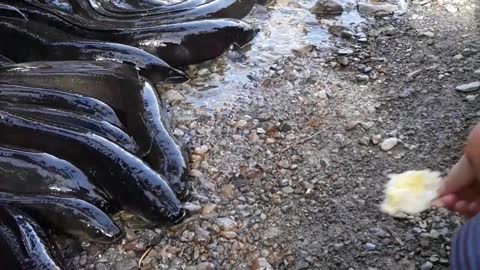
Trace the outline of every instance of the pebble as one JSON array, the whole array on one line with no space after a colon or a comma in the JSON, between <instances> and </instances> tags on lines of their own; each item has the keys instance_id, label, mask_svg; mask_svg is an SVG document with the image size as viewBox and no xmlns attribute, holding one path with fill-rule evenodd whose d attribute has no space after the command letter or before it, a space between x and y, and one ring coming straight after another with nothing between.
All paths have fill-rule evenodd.
<instances>
[{"instance_id":1,"label":"pebble","mask_svg":"<svg viewBox=\"0 0 480 270\"><path fill-rule=\"evenodd\" d=\"M456 90L460 92L470 92L477 91L480 87L480 81L476 81L474 82L460 85L456 87Z\"/></svg>"},{"instance_id":2,"label":"pebble","mask_svg":"<svg viewBox=\"0 0 480 270\"><path fill-rule=\"evenodd\" d=\"M230 231L234 229L238 226L237 222L229 218L217 218L216 223L223 231Z\"/></svg>"},{"instance_id":3,"label":"pebble","mask_svg":"<svg viewBox=\"0 0 480 270\"><path fill-rule=\"evenodd\" d=\"M373 135L371 138L371 140L374 145L378 145L381 141L382 136L379 134L375 134L377 135Z\"/></svg>"},{"instance_id":4,"label":"pebble","mask_svg":"<svg viewBox=\"0 0 480 270\"><path fill-rule=\"evenodd\" d=\"M384 151L388 151L392 149L398 144L399 140L397 138L391 137L393 138L388 138L383 141L380 145L381 150Z\"/></svg>"},{"instance_id":5,"label":"pebble","mask_svg":"<svg viewBox=\"0 0 480 270\"><path fill-rule=\"evenodd\" d=\"M344 66L348 66L349 65L349 61L347 57L343 56L339 56L337 59L337 61L340 65Z\"/></svg>"},{"instance_id":6,"label":"pebble","mask_svg":"<svg viewBox=\"0 0 480 270\"><path fill-rule=\"evenodd\" d=\"M474 71L474 74L480 74L480 69L478 69Z\"/></svg>"},{"instance_id":7,"label":"pebble","mask_svg":"<svg viewBox=\"0 0 480 270\"><path fill-rule=\"evenodd\" d=\"M380 4L379 2L373 3L362 2L358 2L358 10L360 14L367 15L375 15L381 13L393 13L397 11L398 11L398 6L393 4L384 3Z\"/></svg>"},{"instance_id":8,"label":"pebble","mask_svg":"<svg viewBox=\"0 0 480 270\"><path fill-rule=\"evenodd\" d=\"M425 263L421 265L420 270L429 270L433 268L433 264L429 261L425 262Z\"/></svg>"},{"instance_id":9,"label":"pebble","mask_svg":"<svg viewBox=\"0 0 480 270\"><path fill-rule=\"evenodd\" d=\"M285 169L289 169L291 167L288 161L289 160L282 160L278 162L278 166Z\"/></svg>"},{"instance_id":10,"label":"pebble","mask_svg":"<svg viewBox=\"0 0 480 270\"><path fill-rule=\"evenodd\" d=\"M202 145L200 146L196 148L195 148L193 153L197 155L203 156L204 155L209 151L209 149L207 145Z\"/></svg>"},{"instance_id":11,"label":"pebble","mask_svg":"<svg viewBox=\"0 0 480 270\"><path fill-rule=\"evenodd\" d=\"M138 266L135 260L131 259L124 259L126 260L119 261L114 264L114 270L134 270L138 269Z\"/></svg>"},{"instance_id":12,"label":"pebble","mask_svg":"<svg viewBox=\"0 0 480 270\"><path fill-rule=\"evenodd\" d=\"M342 14L343 10L343 8L340 4L333 0L318 0L314 6L310 9L311 13L317 15L317 16L330 15L338 15Z\"/></svg>"},{"instance_id":13,"label":"pebble","mask_svg":"<svg viewBox=\"0 0 480 270\"><path fill-rule=\"evenodd\" d=\"M432 38L436 35L432 32L430 31L426 31L419 34L422 36L425 36L431 38Z\"/></svg>"},{"instance_id":14,"label":"pebble","mask_svg":"<svg viewBox=\"0 0 480 270\"><path fill-rule=\"evenodd\" d=\"M368 75L360 74L355 76L357 77L356 78L357 82L365 82L369 80L369 76Z\"/></svg>"},{"instance_id":15,"label":"pebble","mask_svg":"<svg viewBox=\"0 0 480 270\"><path fill-rule=\"evenodd\" d=\"M252 261L251 270L272 270L274 269L271 265L267 260L267 259L262 257L258 257Z\"/></svg>"},{"instance_id":16,"label":"pebble","mask_svg":"<svg viewBox=\"0 0 480 270\"><path fill-rule=\"evenodd\" d=\"M407 77L410 78L414 78L418 76L423 70L422 69L418 69L416 70L415 70L407 74Z\"/></svg>"},{"instance_id":17,"label":"pebble","mask_svg":"<svg viewBox=\"0 0 480 270\"><path fill-rule=\"evenodd\" d=\"M372 243L366 243L365 246L368 251L372 251L376 249L376 245Z\"/></svg>"},{"instance_id":18,"label":"pebble","mask_svg":"<svg viewBox=\"0 0 480 270\"><path fill-rule=\"evenodd\" d=\"M236 125L237 127L238 128L245 128L243 127L247 126L248 122L245 120L242 119L238 121Z\"/></svg>"},{"instance_id":19,"label":"pebble","mask_svg":"<svg viewBox=\"0 0 480 270\"><path fill-rule=\"evenodd\" d=\"M282 190L282 192L286 194L290 194L294 192L294 189L292 187L286 186L288 187L283 187Z\"/></svg>"},{"instance_id":20,"label":"pebble","mask_svg":"<svg viewBox=\"0 0 480 270\"><path fill-rule=\"evenodd\" d=\"M168 90L168 91L164 93L163 97L167 103L173 104L177 104L184 100L185 98L181 93L177 91L172 89L173 90Z\"/></svg>"},{"instance_id":21,"label":"pebble","mask_svg":"<svg viewBox=\"0 0 480 270\"><path fill-rule=\"evenodd\" d=\"M338 49L337 54L342 56L349 55L353 54L354 51L352 49L346 48L340 48L342 49Z\"/></svg>"},{"instance_id":22,"label":"pebble","mask_svg":"<svg viewBox=\"0 0 480 270\"><path fill-rule=\"evenodd\" d=\"M449 4L448 3L445 7L446 10L451 13L455 13L459 10L454 6Z\"/></svg>"},{"instance_id":23,"label":"pebble","mask_svg":"<svg viewBox=\"0 0 480 270\"><path fill-rule=\"evenodd\" d=\"M101 263L97 263L95 266L95 270L108 270L107 266L104 265L106 264Z\"/></svg>"},{"instance_id":24,"label":"pebble","mask_svg":"<svg viewBox=\"0 0 480 270\"><path fill-rule=\"evenodd\" d=\"M201 212L199 211L203 208L200 205L189 202L185 202L183 205L184 208L188 211L192 213L196 213Z\"/></svg>"},{"instance_id":25,"label":"pebble","mask_svg":"<svg viewBox=\"0 0 480 270\"><path fill-rule=\"evenodd\" d=\"M476 100L474 99L476 99L478 95L467 95L466 98L467 101L472 102Z\"/></svg>"},{"instance_id":26,"label":"pebble","mask_svg":"<svg viewBox=\"0 0 480 270\"><path fill-rule=\"evenodd\" d=\"M173 134L178 137L183 137L185 133L181 129L175 128Z\"/></svg>"},{"instance_id":27,"label":"pebble","mask_svg":"<svg viewBox=\"0 0 480 270\"><path fill-rule=\"evenodd\" d=\"M204 69L200 69L197 73L198 76L203 76L209 73L210 71L206 68L202 68Z\"/></svg>"},{"instance_id":28,"label":"pebble","mask_svg":"<svg viewBox=\"0 0 480 270\"><path fill-rule=\"evenodd\" d=\"M457 60L456 61L464 59L463 55L462 54L458 54L454 56L453 59L453 60Z\"/></svg>"},{"instance_id":29,"label":"pebble","mask_svg":"<svg viewBox=\"0 0 480 270\"><path fill-rule=\"evenodd\" d=\"M200 227L195 230L195 238L194 236L195 241L200 242L209 242L210 240L210 232Z\"/></svg>"},{"instance_id":30,"label":"pebble","mask_svg":"<svg viewBox=\"0 0 480 270\"><path fill-rule=\"evenodd\" d=\"M218 206L215 204L208 204L206 205L202 208L201 213L203 215L207 215L212 213L216 210Z\"/></svg>"},{"instance_id":31,"label":"pebble","mask_svg":"<svg viewBox=\"0 0 480 270\"><path fill-rule=\"evenodd\" d=\"M196 265L196 270L215 270L216 268L214 264L210 262L202 262Z\"/></svg>"}]
</instances>

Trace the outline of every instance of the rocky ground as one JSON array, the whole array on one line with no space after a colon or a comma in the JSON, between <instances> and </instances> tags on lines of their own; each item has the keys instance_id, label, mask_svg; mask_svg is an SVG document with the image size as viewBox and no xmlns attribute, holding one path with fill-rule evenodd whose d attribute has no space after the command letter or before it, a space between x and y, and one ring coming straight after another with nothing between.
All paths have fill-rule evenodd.
<instances>
[{"instance_id":1,"label":"rocky ground","mask_svg":"<svg viewBox=\"0 0 480 270\"><path fill-rule=\"evenodd\" d=\"M126 227L126 239L117 246L99 246L86 244L76 247L83 252L72 259L72 264L81 269L186 269L190 270L229 269L448 269L449 242L462 220L442 210L428 211L417 217L395 219L381 213L378 208L382 198L382 190L388 174L413 169L429 168L445 172L461 154L461 146L469 129L480 117L480 107L476 91L480 85L463 85L480 81L480 4L473 0L422 0L411 3L404 15L377 14L355 29L331 27L333 48L304 47L295 51L293 56L282 58L257 78L252 78L253 86L245 88L240 99L220 109L196 108L182 102L182 90L171 91L164 97L173 105L176 122L175 135L192 147L192 193L186 204L191 216L183 223L172 228L138 229ZM199 77L210 75L201 68L191 70L192 75ZM333 21L323 20L327 27Z\"/></svg>"}]
</instances>

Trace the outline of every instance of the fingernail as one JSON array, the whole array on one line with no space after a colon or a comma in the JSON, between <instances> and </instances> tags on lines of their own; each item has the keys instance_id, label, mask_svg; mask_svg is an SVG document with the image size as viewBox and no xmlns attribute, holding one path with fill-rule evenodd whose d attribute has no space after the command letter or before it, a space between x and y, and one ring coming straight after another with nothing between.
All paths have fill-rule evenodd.
<instances>
[{"instance_id":1,"label":"fingernail","mask_svg":"<svg viewBox=\"0 0 480 270\"><path fill-rule=\"evenodd\" d=\"M444 205L442 201L440 200L435 200L433 201L432 201L430 205L433 207L441 208L445 206Z\"/></svg>"}]
</instances>

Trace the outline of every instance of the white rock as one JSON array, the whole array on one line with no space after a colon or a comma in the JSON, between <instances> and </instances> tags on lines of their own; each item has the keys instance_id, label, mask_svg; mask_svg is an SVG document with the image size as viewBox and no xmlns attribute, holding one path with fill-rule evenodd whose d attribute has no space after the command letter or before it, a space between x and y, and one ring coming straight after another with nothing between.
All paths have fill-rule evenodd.
<instances>
[{"instance_id":1,"label":"white rock","mask_svg":"<svg viewBox=\"0 0 480 270\"><path fill-rule=\"evenodd\" d=\"M199 155L203 156L205 154L209 151L209 149L207 145L202 145L200 146L196 148L195 148L193 153Z\"/></svg>"},{"instance_id":2,"label":"white rock","mask_svg":"<svg viewBox=\"0 0 480 270\"><path fill-rule=\"evenodd\" d=\"M378 3L373 3L359 2L358 5L358 10L360 14L367 15L375 15L375 13L393 13L398 11L398 6L396 5L386 3L376 4Z\"/></svg>"},{"instance_id":3,"label":"white rock","mask_svg":"<svg viewBox=\"0 0 480 270\"><path fill-rule=\"evenodd\" d=\"M169 103L179 103L179 102L184 100L186 98L179 92L175 90L170 90L166 92L165 92L163 96L166 102Z\"/></svg>"},{"instance_id":4,"label":"white rock","mask_svg":"<svg viewBox=\"0 0 480 270\"><path fill-rule=\"evenodd\" d=\"M380 145L381 150L386 151L388 151L392 149L398 144L399 140L399 139L392 137L393 138L388 138L383 141Z\"/></svg>"},{"instance_id":5,"label":"white rock","mask_svg":"<svg viewBox=\"0 0 480 270\"><path fill-rule=\"evenodd\" d=\"M462 92L472 92L478 90L480 87L480 81L475 81L477 82L474 82L457 86L456 89L457 91Z\"/></svg>"},{"instance_id":6,"label":"white rock","mask_svg":"<svg viewBox=\"0 0 480 270\"><path fill-rule=\"evenodd\" d=\"M234 229L238 226L237 222L229 218L219 218L216 220L216 224L224 231L230 231Z\"/></svg>"},{"instance_id":7,"label":"white rock","mask_svg":"<svg viewBox=\"0 0 480 270\"><path fill-rule=\"evenodd\" d=\"M371 138L371 140L374 145L378 145L381 141L382 136L379 134L375 134L377 135L373 135Z\"/></svg>"},{"instance_id":8,"label":"white rock","mask_svg":"<svg viewBox=\"0 0 480 270\"><path fill-rule=\"evenodd\" d=\"M466 98L467 101L472 102L476 100L474 99L476 99L478 95L467 95Z\"/></svg>"}]
</instances>

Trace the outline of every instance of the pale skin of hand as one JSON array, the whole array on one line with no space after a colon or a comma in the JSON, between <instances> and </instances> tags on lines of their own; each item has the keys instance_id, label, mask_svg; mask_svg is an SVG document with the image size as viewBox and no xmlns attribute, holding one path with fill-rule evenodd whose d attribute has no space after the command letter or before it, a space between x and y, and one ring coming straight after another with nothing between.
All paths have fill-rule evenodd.
<instances>
[{"instance_id":1,"label":"pale skin of hand","mask_svg":"<svg viewBox=\"0 0 480 270\"><path fill-rule=\"evenodd\" d=\"M464 154L458 162L454 165L445 178L442 185L439 189L439 198L432 203L433 206L444 207L460 214L468 218L480 213L480 124L477 125L470 134L466 144Z\"/></svg>"},{"instance_id":2,"label":"pale skin of hand","mask_svg":"<svg viewBox=\"0 0 480 270\"><path fill-rule=\"evenodd\" d=\"M438 207L444 207L460 214L468 218L471 217L480 212L480 180L476 175L472 167L464 155L453 167L445 178L443 184L439 190L439 198L431 204Z\"/></svg>"}]
</instances>

